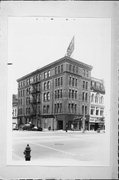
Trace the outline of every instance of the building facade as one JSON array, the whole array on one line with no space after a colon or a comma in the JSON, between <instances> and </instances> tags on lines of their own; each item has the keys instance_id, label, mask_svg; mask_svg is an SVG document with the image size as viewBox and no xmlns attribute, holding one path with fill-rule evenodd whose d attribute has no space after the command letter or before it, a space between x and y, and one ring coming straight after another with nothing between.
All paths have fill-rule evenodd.
<instances>
[{"instance_id":1,"label":"building facade","mask_svg":"<svg viewBox=\"0 0 119 180\"><path fill-rule=\"evenodd\" d=\"M54 130L59 129L66 129L66 124L70 130L71 124L73 124L75 129L80 130L82 127L82 117L85 116L85 125L86 129L89 129L90 109L90 94L91 74L92 66L88 65L76 60L66 56L48 65L22 77L17 80L18 84L18 122L19 126L30 122L36 126L44 129L48 129L49 127Z\"/></svg>"},{"instance_id":2,"label":"building facade","mask_svg":"<svg viewBox=\"0 0 119 180\"><path fill-rule=\"evenodd\" d=\"M13 130L15 128L17 128L18 124L17 120L18 112L18 95L14 94L13 93L12 100L12 126Z\"/></svg>"},{"instance_id":3,"label":"building facade","mask_svg":"<svg viewBox=\"0 0 119 180\"><path fill-rule=\"evenodd\" d=\"M90 130L97 130L99 128L104 129L105 124L104 111L104 101L105 89L103 80L102 80L95 78L91 78L91 99L90 114Z\"/></svg>"}]
</instances>

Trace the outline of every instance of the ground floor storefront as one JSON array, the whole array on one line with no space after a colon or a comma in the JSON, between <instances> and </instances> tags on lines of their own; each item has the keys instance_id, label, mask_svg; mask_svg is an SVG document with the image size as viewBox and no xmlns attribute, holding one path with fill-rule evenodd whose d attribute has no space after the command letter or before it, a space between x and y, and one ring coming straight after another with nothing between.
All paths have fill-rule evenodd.
<instances>
[{"instance_id":1,"label":"ground floor storefront","mask_svg":"<svg viewBox=\"0 0 119 180\"><path fill-rule=\"evenodd\" d=\"M100 128L102 130L106 129L105 128L105 124L104 119L102 122L102 118L91 117L89 123L89 130L91 130L98 131L96 130Z\"/></svg>"},{"instance_id":2,"label":"ground floor storefront","mask_svg":"<svg viewBox=\"0 0 119 180\"><path fill-rule=\"evenodd\" d=\"M19 117L18 118L18 128L21 124L22 125L30 123L37 127L41 127L42 129L57 130L66 130L66 128L70 130L72 129L73 130L82 130L83 126L83 121L82 117L83 117L82 115L68 114L59 114L57 115L48 115L34 116L30 117L32 116L23 117L25 116ZM85 116L85 130L89 130L90 129L89 124L90 126L89 121L89 116Z\"/></svg>"}]
</instances>

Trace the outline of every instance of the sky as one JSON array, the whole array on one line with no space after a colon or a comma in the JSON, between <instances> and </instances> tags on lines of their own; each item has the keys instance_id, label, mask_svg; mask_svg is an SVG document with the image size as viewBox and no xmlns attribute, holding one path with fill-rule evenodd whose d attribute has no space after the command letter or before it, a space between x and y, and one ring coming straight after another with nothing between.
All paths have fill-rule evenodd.
<instances>
[{"instance_id":1,"label":"sky","mask_svg":"<svg viewBox=\"0 0 119 180\"><path fill-rule=\"evenodd\" d=\"M82 62L87 64L93 66L93 70L92 71L91 76L96 78L103 79L105 84L107 103L109 102L110 87L111 65L111 22L109 18L66 18L34 17L9 17L8 20L8 62L12 62L14 64L8 67L8 75L10 83L12 87L12 92L17 94L17 84L16 80L24 75L31 72L65 56L66 51L73 36L75 36L74 51L71 57Z\"/></svg>"}]
</instances>

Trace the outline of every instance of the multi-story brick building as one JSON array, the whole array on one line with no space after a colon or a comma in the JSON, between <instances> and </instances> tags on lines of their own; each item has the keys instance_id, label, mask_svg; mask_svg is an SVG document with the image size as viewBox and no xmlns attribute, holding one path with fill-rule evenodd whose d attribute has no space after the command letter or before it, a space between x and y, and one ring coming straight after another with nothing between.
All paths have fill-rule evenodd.
<instances>
[{"instance_id":1,"label":"multi-story brick building","mask_svg":"<svg viewBox=\"0 0 119 180\"><path fill-rule=\"evenodd\" d=\"M99 128L104 128L105 124L104 113L104 101L105 89L103 80L95 78L91 78L91 99L90 114L90 129L98 130L96 129Z\"/></svg>"},{"instance_id":2,"label":"multi-story brick building","mask_svg":"<svg viewBox=\"0 0 119 180\"><path fill-rule=\"evenodd\" d=\"M18 124L17 120L18 106L18 95L14 94L12 96L12 126L13 130L15 127L16 129Z\"/></svg>"},{"instance_id":3,"label":"multi-story brick building","mask_svg":"<svg viewBox=\"0 0 119 180\"><path fill-rule=\"evenodd\" d=\"M82 125L82 121L81 119L84 114L86 118L85 123L86 129L90 128L89 127L90 98L90 90L91 74L92 66L86 64L66 56L37 70L20 78L17 80L18 84L18 117L19 125L24 124L30 122L39 127L46 128L51 127L51 129L65 129L67 123L69 128L73 122L75 129L81 129Z\"/></svg>"}]
</instances>

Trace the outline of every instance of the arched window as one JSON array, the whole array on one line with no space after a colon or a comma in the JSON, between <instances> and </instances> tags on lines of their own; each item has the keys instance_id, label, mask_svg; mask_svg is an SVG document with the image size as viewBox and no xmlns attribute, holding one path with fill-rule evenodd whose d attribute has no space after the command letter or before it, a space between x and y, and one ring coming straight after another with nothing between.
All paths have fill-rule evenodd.
<instances>
[{"instance_id":1,"label":"arched window","mask_svg":"<svg viewBox=\"0 0 119 180\"><path fill-rule=\"evenodd\" d=\"M101 96L100 99L100 103L103 104L104 100L103 96Z\"/></svg>"},{"instance_id":2,"label":"arched window","mask_svg":"<svg viewBox=\"0 0 119 180\"><path fill-rule=\"evenodd\" d=\"M98 98L96 94L95 99L95 103L99 102L98 101Z\"/></svg>"},{"instance_id":3,"label":"arched window","mask_svg":"<svg viewBox=\"0 0 119 180\"><path fill-rule=\"evenodd\" d=\"M48 81L47 84L47 89L50 89L50 81Z\"/></svg>"},{"instance_id":4,"label":"arched window","mask_svg":"<svg viewBox=\"0 0 119 180\"><path fill-rule=\"evenodd\" d=\"M50 100L50 93L48 91L47 96L47 100Z\"/></svg>"},{"instance_id":5,"label":"arched window","mask_svg":"<svg viewBox=\"0 0 119 180\"><path fill-rule=\"evenodd\" d=\"M44 84L44 90L46 90L47 85L45 81Z\"/></svg>"},{"instance_id":6,"label":"arched window","mask_svg":"<svg viewBox=\"0 0 119 180\"><path fill-rule=\"evenodd\" d=\"M94 102L94 94L92 94L91 97L91 102Z\"/></svg>"}]
</instances>

